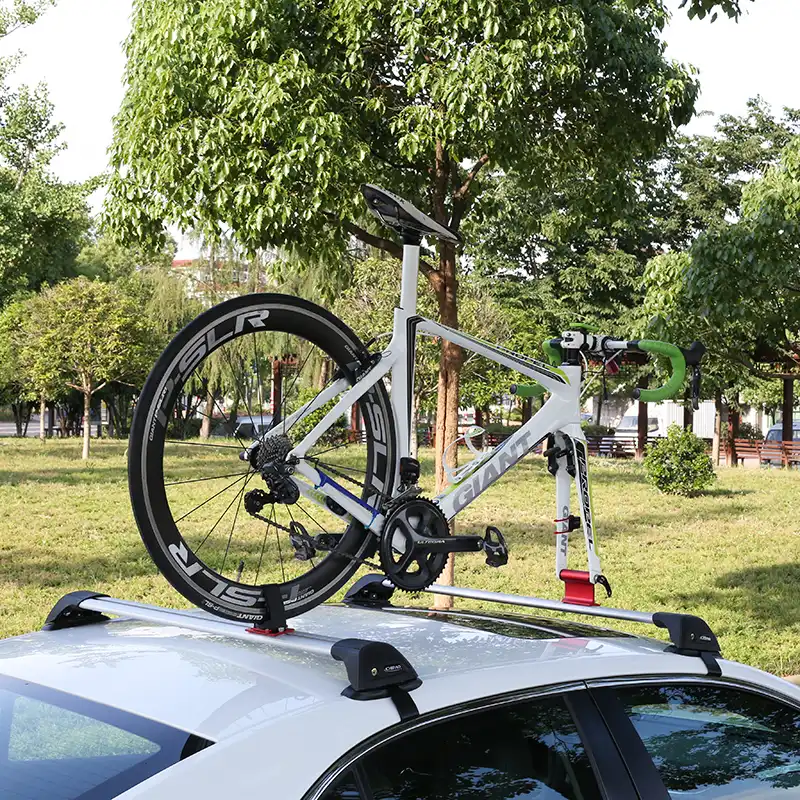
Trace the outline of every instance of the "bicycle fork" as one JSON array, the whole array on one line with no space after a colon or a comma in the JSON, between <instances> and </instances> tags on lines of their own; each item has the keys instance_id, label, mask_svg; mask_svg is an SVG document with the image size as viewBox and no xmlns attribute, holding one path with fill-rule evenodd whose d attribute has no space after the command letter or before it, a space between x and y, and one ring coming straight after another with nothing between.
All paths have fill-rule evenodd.
<instances>
[{"instance_id":1,"label":"bicycle fork","mask_svg":"<svg viewBox=\"0 0 800 800\"><path fill-rule=\"evenodd\" d=\"M607 595L611 596L611 589L608 581L602 573L599 558L595 546L591 499L588 476L587 448L584 440L558 432L548 438L548 446L544 453L548 460L548 471L555 476L556 484L556 501L557 515L555 520L556 552L556 576L565 583L565 602L583 605L596 605L594 587L598 583L606 589ZM569 533L583 527L588 563L588 571L568 570L568 553ZM571 514L571 487L574 480L579 504L579 517Z\"/></svg>"}]
</instances>

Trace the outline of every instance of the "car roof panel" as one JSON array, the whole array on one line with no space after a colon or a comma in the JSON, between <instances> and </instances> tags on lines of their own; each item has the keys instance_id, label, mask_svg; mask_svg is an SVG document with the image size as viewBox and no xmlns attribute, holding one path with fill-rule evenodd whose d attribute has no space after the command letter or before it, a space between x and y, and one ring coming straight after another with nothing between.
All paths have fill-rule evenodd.
<instances>
[{"instance_id":1,"label":"car roof panel","mask_svg":"<svg viewBox=\"0 0 800 800\"><path fill-rule=\"evenodd\" d=\"M213 740L229 737L240 731L341 700L341 691L348 685L343 665L325 656L284 650L257 636L250 642L168 626L125 619L56 631L34 633L0 642L0 672L138 714ZM702 661L665 653L664 642L622 635L617 638L594 634L591 626L569 627L556 620L507 615L495 618L486 612L430 614L423 609L378 611L325 604L294 620L297 629L309 634L337 638L358 638L390 642L409 659L424 683L414 694L427 709L482 692L490 694L476 674L508 671L509 679L494 683L508 691L571 679L611 676L635 669L636 656L642 656L641 663L673 663L665 671L703 672Z\"/></svg>"}]
</instances>

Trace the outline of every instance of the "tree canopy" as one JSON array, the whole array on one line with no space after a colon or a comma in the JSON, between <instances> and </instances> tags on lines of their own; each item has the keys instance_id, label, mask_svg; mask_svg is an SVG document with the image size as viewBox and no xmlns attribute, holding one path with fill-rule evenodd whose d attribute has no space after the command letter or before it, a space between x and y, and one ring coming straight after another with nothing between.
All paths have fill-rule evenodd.
<instances>
[{"instance_id":1,"label":"tree canopy","mask_svg":"<svg viewBox=\"0 0 800 800\"><path fill-rule=\"evenodd\" d=\"M30 383L44 393L73 388L84 396L84 459L89 455L89 409L92 395L111 382L117 381L138 384L143 380L160 349L160 343L154 334L152 325L133 298L123 292L117 285L79 278L49 288L29 300L26 307L27 316L24 322L20 360L30 378Z\"/></svg>"}]
</instances>

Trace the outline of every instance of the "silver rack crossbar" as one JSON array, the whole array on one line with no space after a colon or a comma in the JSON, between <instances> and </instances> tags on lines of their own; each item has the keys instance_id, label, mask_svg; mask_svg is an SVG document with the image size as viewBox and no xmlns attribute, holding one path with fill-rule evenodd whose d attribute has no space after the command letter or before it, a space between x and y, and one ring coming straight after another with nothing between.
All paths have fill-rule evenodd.
<instances>
[{"instance_id":1,"label":"silver rack crossbar","mask_svg":"<svg viewBox=\"0 0 800 800\"><path fill-rule=\"evenodd\" d=\"M422 684L412 664L394 647L385 642L352 638L340 639L286 629L276 635L265 635L260 628L240 622L214 617L206 612L199 613L110 598L105 595L88 591L78 591L66 595L57 602L46 619L43 630L56 631L80 626L107 623L110 615L159 625L172 626L231 639L246 641L257 646L313 654L331 658L344 664L350 684L341 694L359 701L391 697L403 721L417 713L415 705L407 693Z\"/></svg>"},{"instance_id":2,"label":"silver rack crossbar","mask_svg":"<svg viewBox=\"0 0 800 800\"><path fill-rule=\"evenodd\" d=\"M250 642L257 641L266 645L286 650L299 651L330 657L332 646L338 641L334 638L303 633L299 631L277 636L260 636L247 632L250 625L178 609L167 609L156 606L130 601L108 598L90 598L79 603L81 609L162 625L171 625L198 632L222 636Z\"/></svg>"},{"instance_id":3,"label":"silver rack crossbar","mask_svg":"<svg viewBox=\"0 0 800 800\"><path fill-rule=\"evenodd\" d=\"M647 624L655 624L653 613L642 612L599 606L586 606L534 597L502 593L484 590L434 584L424 591L431 593L480 601L506 604L576 614L630 621Z\"/></svg>"},{"instance_id":4,"label":"silver rack crossbar","mask_svg":"<svg viewBox=\"0 0 800 800\"><path fill-rule=\"evenodd\" d=\"M719 644L713 632L703 619L687 614L664 612L651 613L598 606L588 606L527 596L509 594L469 588L433 584L424 590L429 593L474 600L512 605L580 615L623 620L652 625L667 630L672 645L671 650L677 654L701 657L706 664L709 674L721 675L716 657L720 655ZM344 600L345 604L366 607L387 608L396 587L384 575L367 575L358 580L347 593Z\"/></svg>"}]
</instances>

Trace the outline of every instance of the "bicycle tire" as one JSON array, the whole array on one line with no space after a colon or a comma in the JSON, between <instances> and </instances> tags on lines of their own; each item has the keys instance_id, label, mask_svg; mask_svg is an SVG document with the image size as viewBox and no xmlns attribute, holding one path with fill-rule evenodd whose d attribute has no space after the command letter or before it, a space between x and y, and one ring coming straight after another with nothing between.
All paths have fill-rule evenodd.
<instances>
[{"instance_id":1,"label":"bicycle tire","mask_svg":"<svg viewBox=\"0 0 800 800\"><path fill-rule=\"evenodd\" d=\"M224 344L251 333L256 324L268 332L287 332L315 345L339 367L352 367L366 363L367 350L352 330L330 312L310 302L291 296L264 293L242 296L223 302L200 315L174 337L150 372L136 404L131 431L128 462L130 494L134 516L145 547L164 576L177 591L194 604L224 618L248 622L260 621L264 613L261 584L229 579L199 558L185 541L171 511L164 480L164 451L169 423L177 400L192 370ZM336 549L302 575L279 584L287 615L296 616L331 597L359 567L358 560L374 553L376 538L352 518ZM391 493L396 469L396 447L394 423L388 393L380 380L358 400L365 436L367 469L362 496L376 506Z\"/></svg>"}]
</instances>

